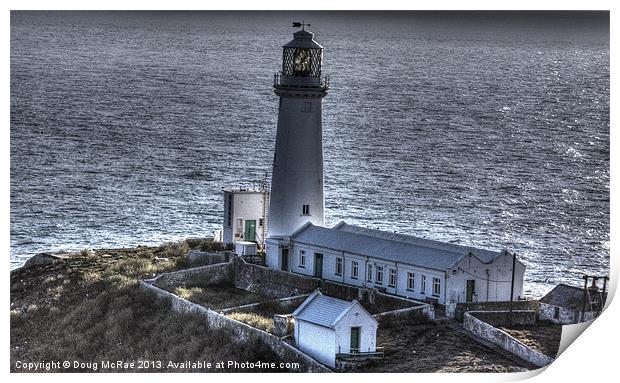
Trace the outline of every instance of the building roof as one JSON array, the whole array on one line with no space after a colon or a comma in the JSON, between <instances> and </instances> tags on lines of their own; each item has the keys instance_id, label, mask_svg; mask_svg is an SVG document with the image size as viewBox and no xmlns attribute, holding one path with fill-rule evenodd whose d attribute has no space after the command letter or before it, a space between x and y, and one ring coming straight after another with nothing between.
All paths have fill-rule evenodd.
<instances>
[{"instance_id":1,"label":"building roof","mask_svg":"<svg viewBox=\"0 0 620 383\"><path fill-rule=\"evenodd\" d=\"M334 228L319 227L308 223L291 235L291 239L297 242L375 258L380 258L390 261L404 263L436 270L445 271L453 267L469 254L477 257L482 263L490 263L503 253L450 244L370 229L366 229L341 223Z\"/></svg>"},{"instance_id":2,"label":"building roof","mask_svg":"<svg viewBox=\"0 0 620 383\"><path fill-rule=\"evenodd\" d=\"M409 235L356 226L347 224L343 220L333 228L338 230L370 236L372 237L398 241L420 246L462 254L474 253L483 263L490 263L503 253L498 251L493 251L455 244L422 238Z\"/></svg>"},{"instance_id":3,"label":"building roof","mask_svg":"<svg viewBox=\"0 0 620 383\"><path fill-rule=\"evenodd\" d=\"M342 317L353 307L358 306L372 318L372 317L356 300L350 301L343 300L323 295L318 289L306 299L292 314L294 318L312 323L329 328L333 328Z\"/></svg>"},{"instance_id":4,"label":"building roof","mask_svg":"<svg viewBox=\"0 0 620 383\"><path fill-rule=\"evenodd\" d=\"M294 39L289 42L282 47L287 48L302 48L319 49L324 48L313 39L314 35L312 32L305 30L301 30L293 33Z\"/></svg>"},{"instance_id":5,"label":"building roof","mask_svg":"<svg viewBox=\"0 0 620 383\"><path fill-rule=\"evenodd\" d=\"M571 310L580 311L583 307L584 291L583 287L577 287L564 284L559 284L543 297L540 302L555 306L566 308ZM601 299L603 304L604 304L607 293L603 294L597 290L588 289L590 299L586 301L586 311L596 310L601 308ZM591 309L589 301L593 302Z\"/></svg>"},{"instance_id":6,"label":"building roof","mask_svg":"<svg viewBox=\"0 0 620 383\"><path fill-rule=\"evenodd\" d=\"M241 187L237 186L239 187L230 187L222 188L222 191L237 194L265 194L268 192L264 189L262 189L258 187Z\"/></svg>"}]
</instances>

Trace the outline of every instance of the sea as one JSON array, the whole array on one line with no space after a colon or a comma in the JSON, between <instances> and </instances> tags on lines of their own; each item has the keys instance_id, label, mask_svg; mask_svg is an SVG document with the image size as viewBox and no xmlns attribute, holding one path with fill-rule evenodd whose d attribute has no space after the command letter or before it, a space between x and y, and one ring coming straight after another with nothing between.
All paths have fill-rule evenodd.
<instances>
[{"instance_id":1,"label":"sea","mask_svg":"<svg viewBox=\"0 0 620 383\"><path fill-rule=\"evenodd\" d=\"M164 12L130 11L122 12L12 11L10 19L10 268L15 269L36 253L159 244L190 237L209 236L222 227L224 187L253 185L271 175L278 103L272 87L274 73L280 70L282 46L292 39L291 21L304 21L324 48L324 74L330 76L331 89L323 101L326 226L340 221L464 245L515 252L526 265L524 293L537 298L559 283L582 284L582 274L608 275L610 258L610 79L609 12Z\"/></svg>"}]
</instances>

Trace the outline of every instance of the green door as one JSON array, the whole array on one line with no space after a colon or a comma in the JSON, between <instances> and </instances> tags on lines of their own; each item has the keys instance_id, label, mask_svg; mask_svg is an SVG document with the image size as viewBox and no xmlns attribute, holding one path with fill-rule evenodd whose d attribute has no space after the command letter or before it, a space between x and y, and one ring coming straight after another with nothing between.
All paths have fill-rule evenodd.
<instances>
[{"instance_id":1,"label":"green door","mask_svg":"<svg viewBox=\"0 0 620 383\"><path fill-rule=\"evenodd\" d=\"M245 223L245 227L244 240L249 241L255 241L256 233L256 220L246 220Z\"/></svg>"},{"instance_id":2,"label":"green door","mask_svg":"<svg viewBox=\"0 0 620 383\"><path fill-rule=\"evenodd\" d=\"M323 254L319 253L315 253L314 268L314 276L318 278L322 278L323 264Z\"/></svg>"},{"instance_id":3,"label":"green door","mask_svg":"<svg viewBox=\"0 0 620 383\"><path fill-rule=\"evenodd\" d=\"M473 301L473 297L475 290L475 280L467 280L466 285L466 302L471 302Z\"/></svg>"},{"instance_id":4,"label":"green door","mask_svg":"<svg viewBox=\"0 0 620 383\"><path fill-rule=\"evenodd\" d=\"M286 271L288 271L288 259L289 249L287 248L283 248L281 251L282 256L281 263L281 270Z\"/></svg>"},{"instance_id":5,"label":"green door","mask_svg":"<svg viewBox=\"0 0 620 383\"><path fill-rule=\"evenodd\" d=\"M350 349L350 353L353 353L360 352L360 327L351 327L351 332Z\"/></svg>"}]
</instances>

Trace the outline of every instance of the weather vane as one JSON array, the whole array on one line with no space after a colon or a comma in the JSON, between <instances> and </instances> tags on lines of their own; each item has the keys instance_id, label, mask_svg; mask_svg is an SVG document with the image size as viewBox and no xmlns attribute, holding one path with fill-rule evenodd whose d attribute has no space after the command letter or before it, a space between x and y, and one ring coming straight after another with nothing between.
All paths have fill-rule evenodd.
<instances>
[{"instance_id":1,"label":"weather vane","mask_svg":"<svg viewBox=\"0 0 620 383\"><path fill-rule=\"evenodd\" d=\"M303 22L292 22L292 27L302 27L302 30L305 30L305 26L311 26L311 24L307 24L302 21Z\"/></svg>"}]
</instances>

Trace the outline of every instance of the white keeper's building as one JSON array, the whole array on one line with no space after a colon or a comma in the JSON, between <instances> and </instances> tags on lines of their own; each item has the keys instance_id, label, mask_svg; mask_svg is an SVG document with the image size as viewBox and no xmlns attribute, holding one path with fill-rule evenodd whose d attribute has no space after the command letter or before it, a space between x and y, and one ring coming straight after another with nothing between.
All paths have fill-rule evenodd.
<instances>
[{"instance_id":1,"label":"white keeper's building","mask_svg":"<svg viewBox=\"0 0 620 383\"><path fill-rule=\"evenodd\" d=\"M433 300L440 304L481 301L510 301L513 255L505 250L496 252L360 227L341 223L332 228L321 227L307 223L289 236L267 239L266 265L270 267L362 287L374 288L393 294L418 300ZM523 279L525 266L516 259L513 296L515 300L523 296Z\"/></svg>"}]
</instances>

